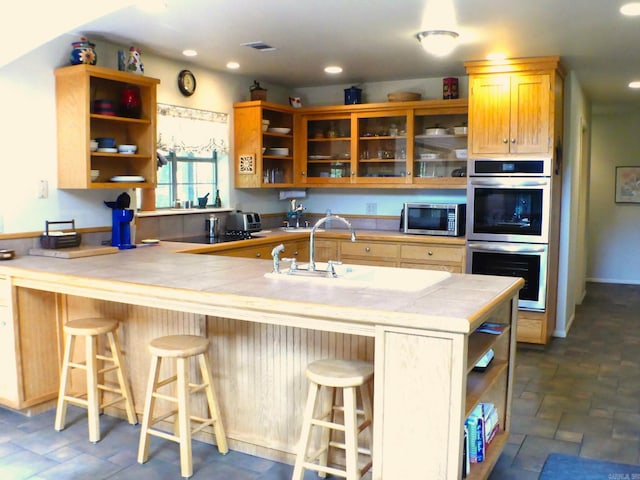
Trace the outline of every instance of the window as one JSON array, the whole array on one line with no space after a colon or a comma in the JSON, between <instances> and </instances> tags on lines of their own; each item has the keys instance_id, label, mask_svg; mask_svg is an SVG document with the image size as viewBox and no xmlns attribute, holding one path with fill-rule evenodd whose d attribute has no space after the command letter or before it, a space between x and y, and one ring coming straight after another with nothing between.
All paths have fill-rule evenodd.
<instances>
[{"instance_id":1,"label":"window","mask_svg":"<svg viewBox=\"0 0 640 480\"><path fill-rule=\"evenodd\" d=\"M167 163L159 167L157 178L156 199L156 208L167 208L173 206L176 200L192 200L197 206L197 198L210 194L208 199L211 204L215 197L215 190L219 189L218 166L219 162L228 161L228 114L168 105L158 104L158 152Z\"/></svg>"}]
</instances>

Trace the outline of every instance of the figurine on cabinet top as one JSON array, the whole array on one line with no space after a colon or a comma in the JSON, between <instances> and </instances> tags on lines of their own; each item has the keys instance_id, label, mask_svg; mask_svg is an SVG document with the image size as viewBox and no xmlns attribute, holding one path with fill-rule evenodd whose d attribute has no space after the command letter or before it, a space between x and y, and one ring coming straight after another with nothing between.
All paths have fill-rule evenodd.
<instances>
[{"instance_id":1,"label":"figurine on cabinet top","mask_svg":"<svg viewBox=\"0 0 640 480\"><path fill-rule=\"evenodd\" d=\"M126 68L128 72L136 74L143 75L144 73L144 67L141 58L141 51L137 47L131 46L129 50L128 57L126 63Z\"/></svg>"}]
</instances>

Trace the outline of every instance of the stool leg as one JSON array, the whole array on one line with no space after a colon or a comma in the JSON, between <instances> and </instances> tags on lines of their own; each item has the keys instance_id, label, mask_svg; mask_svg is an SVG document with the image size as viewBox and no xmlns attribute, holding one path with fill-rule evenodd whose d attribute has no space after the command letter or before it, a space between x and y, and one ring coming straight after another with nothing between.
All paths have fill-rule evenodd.
<instances>
[{"instance_id":1,"label":"stool leg","mask_svg":"<svg viewBox=\"0 0 640 480\"><path fill-rule=\"evenodd\" d=\"M143 418L141 428L140 440L138 452L138 463L142 464L146 462L148 458L149 448L149 437L148 430L152 420L153 410L154 410L155 398L153 395L157 385L160 372L161 358L154 355L152 356L145 401L145 405L143 413Z\"/></svg>"},{"instance_id":2,"label":"stool leg","mask_svg":"<svg viewBox=\"0 0 640 480\"><path fill-rule=\"evenodd\" d=\"M365 421L369 422L367 429L367 438L369 445L369 450L373 453L373 411L370 388L370 382L367 382L360 387L361 394Z\"/></svg>"},{"instance_id":3,"label":"stool leg","mask_svg":"<svg viewBox=\"0 0 640 480\"><path fill-rule=\"evenodd\" d=\"M58 431L64 430L66 421L67 402L65 398L69 380L70 367L69 365L75 343L75 337L72 335L67 335L65 342L65 347L62 367L60 377L60 383L54 428Z\"/></svg>"},{"instance_id":4,"label":"stool leg","mask_svg":"<svg viewBox=\"0 0 640 480\"><path fill-rule=\"evenodd\" d=\"M344 404L345 443L346 449L345 453L346 461L346 480L358 480L358 468L357 464L358 456L358 438L356 412L356 399L354 387L343 388Z\"/></svg>"},{"instance_id":5,"label":"stool leg","mask_svg":"<svg viewBox=\"0 0 640 480\"><path fill-rule=\"evenodd\" d=\"M127 379L125 363L118 341L117 332L113 332L108 332L107 335L114 362L117 367L116 371L121 393L125 402L125 407L129 423L135 426L138 422L133 403L131 390Z\"/></svg>"},{"instance_id":6,"label":"stool leg","mask_svg":"<svg viewBox=\"0 0 640 480\"><path fill-rule=\"evenodd\" d=\"M100 422L99 418L100 412L100 402L98 388L98 370L96 354L97 354L97 336L85 336L86 365L88 413L89 440L94 443L100 441Z\"/></svg>"},{"instance_id":7,"label":"stool leg","mask_svg":"<svg viewBox=\"0 0 640 480\"><path fill-rule=\"evenodd\" d=\"M296 459L292 476L292 480L303 480L304 470L303 464L306 462L306 454L310 437L311 429L311 422L315 408L316 399L319 392L319 385L313 382L310 382L308 397L303 417L302 429L299 442L297 449Z\"/></svg>"},{"instance_id":8,"label":"stool leg","mask_svg":"<svg viewBox=\"0 0 640 480\"><path fill-rule=\"evenodd\" d=\"M201 373L204 381L208 385L205 389L211 417L215 424L213 424L217 447L220 453L224 454L228 453L228 449L224 427L221 418L218 402L213 383L213 378L209 364L208 355L205 353L198 356L198 360L200 364Z\"/></svg>"},{"instance_id":9,"label":"stool leg","mask_svg":"<svg viewBox=\"0 0 640 480\"><path fill-rule=\"evenodd\" d=\"M319 457L319 464L326 467L328 463L329 449L329 445L331 438L332 429L328 428L322 428L321 435L320 448L324 450ZM329 403L325 400L322 406L322 413L326 412L328 407L329 415L328 421L334 423L335 421L335 412L334 405L336 405L336 387L327 387ZM318 476L322 478L326 478L326 472L319 472Z\"/></svg>"},{"instance_id":10,"label":"stool leg","mask_svg":"<svg viewBox=\"0 0 640 480\"><path fill-rule=\"evenodd\" d=\"M177 358L177 385L179 432L180 455L181 467L181 475L184 477L191 477L193 472L192 459L191 430L189 392L188 359L184 358Z\"/></svg>"}]
</instances>

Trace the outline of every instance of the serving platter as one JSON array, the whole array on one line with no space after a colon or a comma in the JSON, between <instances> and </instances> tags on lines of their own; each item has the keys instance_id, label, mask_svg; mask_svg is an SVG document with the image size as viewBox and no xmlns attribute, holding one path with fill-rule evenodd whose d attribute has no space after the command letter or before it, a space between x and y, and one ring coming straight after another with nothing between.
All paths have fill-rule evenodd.
<instances>
[{"instance_id":1,"label":"serving platter","mask_svg":"<svg viewBox=\"0 0 640 480\"><path fill-rule=\"evenodd\" d=\"M110 181L115 182L144 182L145 178L142 176L134 176L124 175L122 176L115 176L110 178Z\"/></svg>"}]
</instances>

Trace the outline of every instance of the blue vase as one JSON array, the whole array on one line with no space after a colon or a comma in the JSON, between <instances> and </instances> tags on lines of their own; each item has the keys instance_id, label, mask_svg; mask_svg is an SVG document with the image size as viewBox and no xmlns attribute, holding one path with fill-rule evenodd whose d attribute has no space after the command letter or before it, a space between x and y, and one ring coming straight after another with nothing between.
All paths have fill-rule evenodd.
<instances>
[{"instance_id":1,"label":"blue vase","mask_svg":"<svg viewBox=\"0 0 640 480\"><path fill-rule=\"evenodd\" d=\"M91 43L83 36L78 42L72 42L72 50L70 54L70 62L72 65L81 64L86 64L95 65L97 61L97 55L95 51L95 44Z\"/></svg>"}]
</instances>

